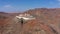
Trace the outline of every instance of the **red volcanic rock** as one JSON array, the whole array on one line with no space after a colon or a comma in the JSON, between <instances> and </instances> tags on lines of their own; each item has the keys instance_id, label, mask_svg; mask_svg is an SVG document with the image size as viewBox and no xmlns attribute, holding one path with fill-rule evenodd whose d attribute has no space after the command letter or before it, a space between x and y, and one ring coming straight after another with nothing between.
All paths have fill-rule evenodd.
<instances>
[{"instance_id":1,"label":"red volcanic rock","mask_svg":"<svg viewBox=\"0 0 60 34\"><path fill-rule=\"evenodd\" d=\"M38 8L30 10L29 10L23 13L28 13L36 17L37 17L38 20L43 22L44 23L48 25L53 24L52 27L53 25L52 29L53 28L57 31L59 32L60 30L60 24L59 26L60 22L59 24L60 20L59 21L60 17L59 19L60 15L59 17L60 13L60 8L50 9L44 8L40 9L42 8Z\"/></svg>"},{"instance_id":2,"label":"red volcanic rock","mask_svg":"<svg viewBox=\"0 0 60 34\"><path fill-rule=\"evenodd\" d=\"M46 24L39 22L36 20L30 20L32 21L28 21L25 25L24 23L23 28L24 33L22 34L25 34L26 31L26 33L37 34L57 34L53 31L52 30L47 24Z\"/></svg>"},{"instance_id":3,"label":"red volcanic rock","mask_svg":"<svg viewBox=\"0 0 60 34\"><path fill-rule=\"evenodd\" d=\"M0 26L2 26L9 22L11 19L17 15L17 13L10 13L0 12Z\"/></svg>"},{"instance_id":4,"label":"red volcanic rock","mask_svg":"<svg viewBox=\"0 0 60 34\"><path fill-rule=\"evenodd\" d=\"M23 31L19 31L23 33L21 34L60 34L60 9L55 9L57 8L53 9L41 8L37 8L35 9L29 10L25 12L21 13L24 14L25 14L25 13L33 15L36 19L34 20L28 21L24 24L23 25L22 29L21 30ZM12 13L8 14L10 13L6 14L7 13L3 14L5 13L1 14L0 15L6 16L4 17L8 17L5 19L0 19L0 25L4 25L7 23L13 23L13 25L10 26L12 27L14 25L14 29L17 27L19 28L21 24L17 26L16 27L13 22L15 21L13 20L12 22L12 17L13 18L20 13L16 14L18 13ZM15 32L15 30L13 31ZM17 21L17 20L16 19L16 21ZM19 21L19 23L20 23L20 22ZM52 24L52 25L51 26L51 24ZM6 26L4 26L4 27L5 27ZM8 29L9 29L9 28L8 27ZM17 31L18 31L18 30L17 29ZM17 33L15 33L15 34L16 34ZM10 22L10 21L11 21L11 22Z\"/></svg>"}]
</instances>

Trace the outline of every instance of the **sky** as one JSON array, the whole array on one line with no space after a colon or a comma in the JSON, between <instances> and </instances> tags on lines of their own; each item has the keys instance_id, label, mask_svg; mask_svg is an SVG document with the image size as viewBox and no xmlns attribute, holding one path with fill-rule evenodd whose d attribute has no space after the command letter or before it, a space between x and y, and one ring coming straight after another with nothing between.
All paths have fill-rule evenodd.
<instances>
[{"instance_id":1,"label":"sky","mask_svg":"<svg viewBox=\"0 0 60 34\"><path fill-rule=\"evenodd\" d=\"M60 0L0 0L0 11L5 12L20 12L25 11L30 9L39 8L60 8Z\"/></svg>"}]
</instances>

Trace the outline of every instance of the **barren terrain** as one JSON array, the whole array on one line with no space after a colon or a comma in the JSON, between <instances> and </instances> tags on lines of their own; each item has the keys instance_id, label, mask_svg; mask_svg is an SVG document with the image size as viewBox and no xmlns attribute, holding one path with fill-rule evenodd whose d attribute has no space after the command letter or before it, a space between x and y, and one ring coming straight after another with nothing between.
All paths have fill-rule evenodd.
<instances>
[{"instance_id":1,"label":"barren terrain","mask_svg":"<svg viewBox=\"0 0 60 34\"><path fill-rule=\"evenodd\" d=\"M28 21L25 21L27 22L22 25L21 24L19 20L19 18L18 20L15 16L19 15L21 13L8 13L0 12L0 34L60 34L60 9L58 8L53 9L41 8L37 8L35 9L31 9L24 12L21 14L25 14L25 13L33 15L36 19Z\"/></svg>"}]
</instances>

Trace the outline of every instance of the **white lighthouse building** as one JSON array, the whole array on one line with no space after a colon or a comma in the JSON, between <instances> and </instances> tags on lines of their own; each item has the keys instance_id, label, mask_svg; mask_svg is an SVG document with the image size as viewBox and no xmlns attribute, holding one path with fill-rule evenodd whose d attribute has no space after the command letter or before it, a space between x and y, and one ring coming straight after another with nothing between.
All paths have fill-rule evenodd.
<instances>
[{"instance_id":1,"label":"white lighthouse building","mask_svg":"<svg viewBox=\"0 0 60 34\"><path fill-rule=\"evenodd\" d=\"M21 14L15 17L19 19L23 18L25 20L31 20L36 18L29 14Z\"/></svg>"}]
</instances>

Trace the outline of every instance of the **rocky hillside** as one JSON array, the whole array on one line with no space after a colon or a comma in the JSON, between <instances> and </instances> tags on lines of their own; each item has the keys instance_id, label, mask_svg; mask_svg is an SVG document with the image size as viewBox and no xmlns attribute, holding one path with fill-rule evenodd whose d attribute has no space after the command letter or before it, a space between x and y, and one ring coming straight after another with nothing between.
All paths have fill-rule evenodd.
<instances>
[{"instance_id":1,"label":"rocky hillside","mask_svg":"<svg viewBox=\"0 0 60 34\"><path fill-rule=\"evenodd\" d=\"M49 25L45 24L42 22L37 21L36 19L34 20L27 21L27 22L22 25L21 26L21 22L16 18L13 18L7 25L3 25L5 26L0 30L2 31L1 34L58 34L57 31L56 31L51 27Z\"/></svg>"},{"instance_id":2,"label":"rocky hillside","mask_svg":"<svg viewBox=\"0 0 60 34\"><path fill-rule=\"evenodd\" d=\"M34 9L28 10L22 13L23 14L27 14L25 13L32 15L36 18L35 20L25 21L27 22L22 25L21 24L20 20L15 17L15 16L19 14L17 13L11 13L13 14L9 13L11 14L7 13L6 14L2 13L1 15L2 19L1 17L0 22L1 24L0 25L2 25L0 29L0 33L3 34L60 34L60 22L59 24L60 20L60 10L58 9L53 9L41 8L38 8ZM2 20L2 21L1 22L1 20ZM5 22L4 23L4 21L5 21ZM6 23L7 23L7 24L6 25Z\"/></svg>"},{"instance_id":3,"label":"rocky hillside","mask_svg":"<svg viewBox=\"0 0 60 34\"><path fill-rule=\"evenodd\" d=\"M41 21L46 24L50 26L55 29L55 30L59 32L60 30L60 9L58 8L53 9L41 8L35 8L37 9L32 9L25 12L26 13L28 13L34 16L36 16L39 21Z\"/></svg>"}]
</instances>

